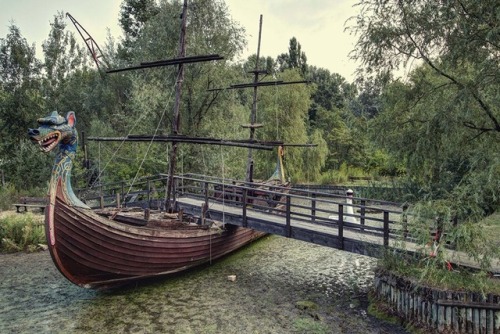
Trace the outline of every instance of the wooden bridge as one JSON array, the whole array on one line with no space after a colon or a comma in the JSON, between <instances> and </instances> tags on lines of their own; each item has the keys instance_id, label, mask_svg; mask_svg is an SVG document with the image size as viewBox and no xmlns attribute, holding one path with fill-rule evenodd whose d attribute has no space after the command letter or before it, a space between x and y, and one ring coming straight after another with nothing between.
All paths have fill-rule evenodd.
<instances>
[{"instance_id":1,"label":"wooden bridge","mask_svg":"<svg viewBox=\"0 0 500 334\"><path fill-rule=\"evenodd\" d=\"M414 218L406 212L407 207L399 203L354 197L304 189L289 188L261 183L248 183L240 181L190 174L175 177L176 184L175 201L181 210L199 217L201 223L209 223L213 221L249 228L268 233L374 257L380 257L388 250L416 253L420 250L409 230ZM164 209L163 189L168 175L160 174L155 177L135 182L134 188L124 183L105 185L93 190L85 190L87 194L79 194L90 202L94 201L94 207L114 205L131 206L139 206ZM449 249L450 262L473 267L478 267L463 254ZM429 231L429 243L434 231Z\"/></svg>"}]
</instances>

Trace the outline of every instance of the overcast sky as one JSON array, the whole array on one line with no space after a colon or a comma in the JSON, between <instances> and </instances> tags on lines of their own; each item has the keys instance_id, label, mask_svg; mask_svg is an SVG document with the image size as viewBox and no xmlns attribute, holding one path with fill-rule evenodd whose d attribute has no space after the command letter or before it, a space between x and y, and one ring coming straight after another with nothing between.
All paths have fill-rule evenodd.
<instances>
[{"instance_id":1,"label":"overcast sky","mask_svg":"<svg viewBox=\"0 0 500 334\"><path fill-rule=\"evenodd\" d=\"M288 52L289 38L296 37L308 59L308 64L328 69L343 76L350 81L354 80L355 63L347 57L353 47L355 37L344 31L346 20L356 14L355 0L225 0L233 19L238 22L246 29L248 42L244 57L256 52L259 26L259 16L263 14L263 23L261 47L261 55L275 57L282 53ZM118 18L121 0L0 0L0 38L4 38L8 32L8 27L12 21L20 28L22 34L30 44L35 43L37 47L37 57L42 58L40 46L47 38L54 15L59 11L68 12L89 32L100 45L104 45L108 29L113 37L117 39L121 38L121 30L118 24Z\"/></svg>"}]
</instances>

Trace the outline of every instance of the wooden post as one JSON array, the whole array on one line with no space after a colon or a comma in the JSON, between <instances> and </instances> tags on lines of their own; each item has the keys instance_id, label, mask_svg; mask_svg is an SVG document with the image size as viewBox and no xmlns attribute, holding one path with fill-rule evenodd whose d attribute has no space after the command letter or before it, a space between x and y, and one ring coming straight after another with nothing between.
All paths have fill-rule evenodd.
<instances>
[{"instance_id":1,"label":"wooden post","mask_svg":"<svg viewBox=\"0 0 500 334\"><path fill-rule=\"evenodd\" d=\"M208 182L205 181L204 184L204 199L205 203L204 203L207 208L208 208Z\"/></svg>"},{"instance_id":2,"label":"wooden post","mask_svg":"<svg viewBox=\"0 0 500 334\"><path fill-rule=\"evenodd\" d=\"M124 201L124 205L126 208L126 201L124 189L124 181L122 181L120 182L121 186L121 197Z\"/></svg>"},{"instance_id":3,"label":"wooden post","mask_svg":"<svg viewBox=\"0 0 500 334\"><path fill-rule=\"evenodd\" d=\"M151 197L150 192L151 194L151 189L150 180L148 180L147 183L147 197L148 205L150 208L151 204Z\"/></svg>"},{"instance_id":4,"label":"wooden post","mask_svg":"<svg viewBox=\"0 0 500 334\"><path fill-rule=\"evenodd\" d=\"M254 74L254 82L256 85L259 81L259 65L261 37L262 27L262 15L260 15L259 27L258 42ZM246 180L248 182L253 182L253 159L252 150L250 147L248 150ZM257 122L257 85L254 86L253 93L253 101L250 120L250 124L253 125ZM255 127L250 126L250 136L249 140L253 142L255 135Z\"/></svg>"},{"instance_id":5,"label":"wooden post","mask_svg":"<svg viewBox=\"0 0 500 334\"><path fill-rule=\"evenodd\" d=\"M383 235L383 243L384 247L388 247L389 243L389 213L388 211L384 211L383 218L383 230L384 228Z\"/></svg>"},{"instance_id":6,"label":"wooden post","mask_svg":"<svg viewBox=\"0 0 500 334\"><path fill-rule=\"evenodd\" d=\"M344 250L344 246L343 229L344 225L343 208L343 204L339 204L338 207L339 220L338 223L338 234L340 245L340 250Z\"/></svg>"},{"instance_id":7,"label":"wooden post","mask_svg":"<svg viewBox=\"0 0 500 334\"><path fill-rule=\"evenodd\" d=\"M243 188L242 201L243 208L242 209L243 221L242 225L243 227L247 227L248 226L247 215L247 188Z\"/></svg>"},{"instance_id":8,"label":"wooden post","mask_svg":"<svg viewBox=\"0 0 500 334\"><path fill-rule=\"evenodd\" d=\"M147 207L144 211L144 220L149 221L150 217L150 209L148 208Z\"/></svg>"},{"instance_id":9,"label":"wooden post","mask_svg":"<svg viewBox=\"0 0 500 334\"><path fill-rule=\"evenodd\" d=\"M311 209L312 223L315 223L316 217L315 218L316 212L316 195L314 192L312 195L311 205Z\"/></svg>"},{"instance_id":10,"label":"wooden post","mask_svg":"<svg viewBox=\"0 0 500 334\"><path fill-rule=\"evenodd\" d=\"M120 194L121 193L116 193L116 207L119 208L121 207Z\"/></svg>"},{"instance_id":11,"label":"wooden post","mask_svg":"<svg viewBox=\"0 0 500 334\"><path fill-rule=\"evenodd\" d=\"M366 204L366 200L364 199L362 199L360 203L361 204L360 215L361 216L360 219L361 231L364 231L365 220L366 208L365 209Z\"/></svg>"},{"instance_id":12,"label":"wooden post","mask_svg":"<svg viewBox=\"0 0 500 334\"><path fill-rule=\"evenodd\" d=\"M405 203L403 206L402 218L403 226L403 235L406 240L408 236L408 225L407 216L408 204Z\"/></svg>"},{"instance_id":13,"label":"wooden post","mask_svg":"<svg viewBox=\"0 0 500 334\"><path fill-rule=\"evenodd\" d=\"M292 232L291 229L291 199L289 195L286 195L286 237L291 237Z\"/></svg>"},{"instance_id":14,"label":"wooden post","mask_svg":"<svg viewBox=\"0 0 500 334\"><path fill-rule=\"evenodd\" d=\"M174 211L174 202L171 197L175 191L174 186L174 177L177 159L178 142L172 140L172 145L170 153L168 178L167 187L166 209L169 213ZM181 97L182 84L184 80L184 69L182 61L178 66L177 79L175 89L175 100L172 121L172 134L176 136L179 132L180 126L180 118L179 113ZM179 42L179 47L178 58L182 58L185 57L186 51L185 42L187 15L188 5L188 1L184 0L183 11L181 17L181 28Z\"/></svg>"}]
</instances>

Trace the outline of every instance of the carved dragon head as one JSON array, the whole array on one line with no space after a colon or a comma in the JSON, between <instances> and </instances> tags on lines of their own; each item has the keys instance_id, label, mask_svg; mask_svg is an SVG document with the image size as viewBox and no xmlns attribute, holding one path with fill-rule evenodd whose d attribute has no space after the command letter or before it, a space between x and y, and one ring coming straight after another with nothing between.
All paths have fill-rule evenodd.
<instances>
[{"instance_id":1,"label":"carved dragon head","mask_svg":"<svg viewBox=\"0 0 500 334\"><path fill-rule=\"evenodd\" d=\"M66 118L62 117L55 110L49 115L37 120L39 127L36 129L29 129L28 134L32 142L38 144L41 151L46 153L51 151L59 145L60 151L75 152L77 147L78 137L77 132L75 127L76 121L75 113L71 111L67 113Z\"/></svg>"}]
</instances>

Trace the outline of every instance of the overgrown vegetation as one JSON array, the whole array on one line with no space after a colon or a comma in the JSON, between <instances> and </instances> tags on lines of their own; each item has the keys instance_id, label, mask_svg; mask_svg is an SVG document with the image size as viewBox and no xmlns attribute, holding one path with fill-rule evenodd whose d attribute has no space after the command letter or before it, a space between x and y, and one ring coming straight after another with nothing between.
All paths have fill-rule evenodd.
<instances>
[{"instance_id":1,"label":"overgrown vegetation","mask_svg":"<svg viewBox=\"0 0 500 334\"><path fill-rule=\"evenodd\" d=\"M257 139L298 143L313 142L317 148L286 147L287 176L294 182L344 183L354 176L390 180L390 186L400 190L399 201L410 203L419 230L413 231L422 247L429 241L426 229L440 221L445 236L440 242L449 243L477 260L486 271L492 259L498 258L498 243L490 243L490 235L499 234L497 223L484 223L484 218L498 214L500 203L500 85L498 7L494 0L479 1L471 0L444 2L425 0L406 2L360 0L360 13L349 23L358 40L352 55L362 63L358 79L352 84L340 75L307 63L306 52L295 37L291 37L288 50L279 55L261 57L258 64L270 73L264 80L311 80L312 84L259 88L259 110L257 122L266 124L257 133ZM9 34L0 40L0 164L6 183L0 192L2 199L45 186L49 176L52 157L40 154L26 139L26 128L35 126L35 120L53 110L76 111L79 131L87 136L124 136L128 134L169 134L176 71L173 67L101 77L73 31L67 27L62 13L56 13L47 39L43 44L43 61L37 58L34 47L22 35L19 27L11 24ZM192 0L188 36L190 54L222 54L224 61L189 65L183 83L181 132L186 135L247 140L248 132L239 125L248 123L253 98L251 90L225 90L207 93L206 88L224 88L236 83L251 82L254 77L247 73L255 68L256 55L239 64L234 61L245 45L244 30L232 20L223 0ZM125 38L118 42L111 37L103 49L111 68L125 67L145 61L172 58L165 50L176 50L180 24L176 21L181 5L179 1L123 0L120 21ZM85 154L79 152L73 179L80 188L95 182L113 182L167 172L168 145L138 143L132 144L87 142ZM177 172L199 173L240 179L244 177L247 149L181 145ZM275 153L255 152L255 179L265 179L274 171ZM415 66L406 78L394 78L391 71L411 62Z\"/></svg>"},{"instance_id":2,"label":"overgrown vegetation","mask_svg":"<svg viewBox=\"0 0 500 334\"><path fill-rule=\"evenodd\" d=\"M35 215L29 212L24 214L8 213L0 214L0 252L12 252L23 251L32 252L40 249L40 245L46 243L43 221L43 215Z\"/></svg>"}]
</instances>

